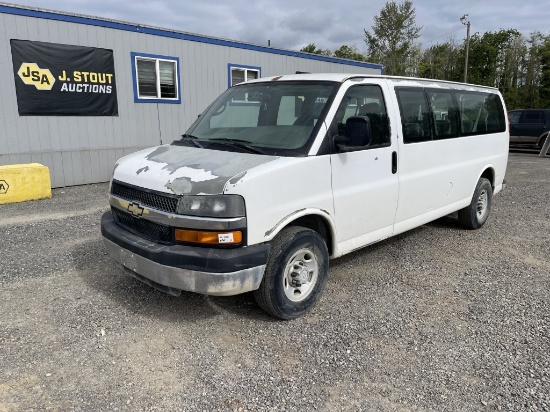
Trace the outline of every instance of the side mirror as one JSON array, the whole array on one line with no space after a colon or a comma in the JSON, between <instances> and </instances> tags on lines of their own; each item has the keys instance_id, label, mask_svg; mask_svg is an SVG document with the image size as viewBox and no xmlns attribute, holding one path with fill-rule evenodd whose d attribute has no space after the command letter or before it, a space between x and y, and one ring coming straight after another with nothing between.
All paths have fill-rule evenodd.
<instances>
[{"instance_id":1,"label":"side mirror","mask_svg":"<svg viewBox=\"0 0 550 412\"><path fill-rule=\"evenodd\" d=\"M370 119L366 116L352 116L346 120L346 131L345 136L338 135L333 137L333 142L334 146L338 152L342 152L353 151L362 149L370 143L372 137L372 133Z\"/></svg>"},{"instance_id":2,"label":"side mirror","mask_svg":"<svg viewBox=\"0 0 550 412\"><path fill-rule=\"evenodd\" d=\"M333 135L333 140L334 146L338 148L343 145L349 145L350 141L350 140L347 136L339 135L335 135L334 137Z\"/></svg>"}]
</instances>

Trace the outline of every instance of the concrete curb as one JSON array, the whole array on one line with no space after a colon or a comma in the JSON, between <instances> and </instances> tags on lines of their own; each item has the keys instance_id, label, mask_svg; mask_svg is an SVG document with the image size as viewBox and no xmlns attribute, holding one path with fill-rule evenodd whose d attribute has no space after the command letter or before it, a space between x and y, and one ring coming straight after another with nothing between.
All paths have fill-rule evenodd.
<instances>
[{"instance_id":1,"label":"concrete curb","mask_svg":"<svg viewBox=\"0 0 550 412\"><path fill-rule=\"evenodd\" d=\"M29 163L31 164L8 165L0 166L0 204L14 203L46 198L51 198L51 183L49 170L47 167L37 163Z\"/></svg>"}]
</instances>

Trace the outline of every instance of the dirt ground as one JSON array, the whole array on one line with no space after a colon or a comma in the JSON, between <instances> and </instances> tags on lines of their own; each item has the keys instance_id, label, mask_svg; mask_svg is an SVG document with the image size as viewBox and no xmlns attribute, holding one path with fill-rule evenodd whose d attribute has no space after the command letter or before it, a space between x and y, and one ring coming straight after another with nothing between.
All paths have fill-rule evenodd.
<instances>
[{"instance_id":1,"label":"dirt ground","mask_svg":"<svg viewBox=\"0 0 550 412\"><path fill-rule=\"evenodd\" d=\"M179 297L167 296L135 280L105 254L99 230L100 215L107 209L107 183L53 190L53 199L0 206L0 411L97 411L101 410L140 411L293 411L550 410L550 157L540 158L528 153L510 153L506 191L495 196L492 213L485 227L477 231L462 230L454 217L450 216L331 262L328 283L320 303L305 317L289 322L276 320L261 312L250 294L232 297L207 297L186 292Z\"/></svg>"}]
</instances>

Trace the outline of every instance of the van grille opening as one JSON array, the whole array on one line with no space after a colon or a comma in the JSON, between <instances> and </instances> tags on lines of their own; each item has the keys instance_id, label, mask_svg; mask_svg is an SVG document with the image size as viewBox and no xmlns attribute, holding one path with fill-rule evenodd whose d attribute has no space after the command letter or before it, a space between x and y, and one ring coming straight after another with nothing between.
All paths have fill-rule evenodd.
<instances>
[{"instance_id":1,"label":"van grille opening","mask_svg":"<svg viewBox=\"0 0 550 412\"><path fill-rule=\"evenodd\" d=\"M142 206L146 206L154 209L171 213L176 213L178 202L178 197L158 193L144 190L130 186L125 185L115 181L113 181L111 189L112 194L120 198L131 202L133 201L137 202Z\"/></svg>"},{"instance_id":2,"label":"van grille opening","mask_svg":"<svg viewBox=\"0 0 550 412\"><path fill-rule=\"evenodd\" d=\"M115 223L127 230L137 235L154 242L167 244L173 242L172 229L168 226L163 225L143 219L137 218L128 213L122 211L113 207L111 209Z\"/></svg>"}]
</instances>

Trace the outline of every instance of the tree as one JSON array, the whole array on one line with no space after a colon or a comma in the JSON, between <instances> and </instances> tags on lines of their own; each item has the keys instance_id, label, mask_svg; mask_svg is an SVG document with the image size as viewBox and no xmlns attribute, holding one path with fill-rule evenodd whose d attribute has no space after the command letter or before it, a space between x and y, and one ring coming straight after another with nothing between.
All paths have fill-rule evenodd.
<instances>
[{"instance_id":1,"label":"tree","mask_svg":"<svg viewBox=\"0 0 550 412\"><path fill-rule=\"evenodd\" d=\"M326 49L318 49L314 43L309 43L309 44L301 49L299 51L313 54L317 54L327 56L332 56L332 52L330 50Z\"/></svg>"},{"instance_id":2,"label":"tree","mask_svg":"<svg viewBox=\"0 0 550 412\"><path fill-rule=\"evenodd\" d=\"M419 50L414 44L419 37L422 27L416 26L415 19L415 10L411 0L406 0L404 3L398 4L394 1L387 2L378 15L374 17L374 23L372 27L372 33L364 29L365 36L365 40L368 50L368 60L379 63L384 65L386 74L393 75L404 75L414 73L416 68L411 66L415 61Z\"/></svg>"},{"instance_id":3,"label":"tree","mask_svg":"<svg viewBox=\"0 0 550 412\"><path fill-rule=\"evenodd\" d=\"M503 51L504 58L503 63L498 73L497 84L505 99L508 108L511 109L524 107L519 86L522 80L526 61L525 56L529 55L524 36L514 36L506 46Z\"/></svg>"},{"instance_id":4,"label":"tree","mask_svg":"<svg viewBox=\"0 0 550 412\"><path fill-rule=\"evenodd\" d=\"M441 44L435 44L424 51L421 55L418 71L418 77L447 80L459 80L462 72L462 64L463 60L460 60L460 49L452 38L446 42Z\"/></svg>"},{"instance_id":5,"label":"tree","mask_svg":"<svg viewBox=\"0 0 550 412\"><path fill-rule=\"evenodd\" d=\"M468 81L472 83L497 87L501 86L506 76L504 69L506 61L506 52L516 38L520 37L520 33L514 29L500 30L497 32L487 32L482 35L475 33L470 40L470 46L468 76Z\"/></svg>"},{"instance_id":6,"label":"tree","mask_svg":"<svg viewBox=\"0 0 550 412\"><path fill-rule=\"evenodd\" d=\"M359 61L365 61L365 56L359 52L356 46L355 45L351 46L346 45L342 45L340 48L334 51L334 55L335 57L347 59Z\"/></svg>"},{"instance_id":7,"label":"tree","mask_svg":"<svg viewBox=\"0 0 550 412\"><path fill-rule=\"evenodd\" d=\"M539 49L541 68L540 93L540 107L550 107L550 35L544 37Z\"/></svg>"}]
</instances>

